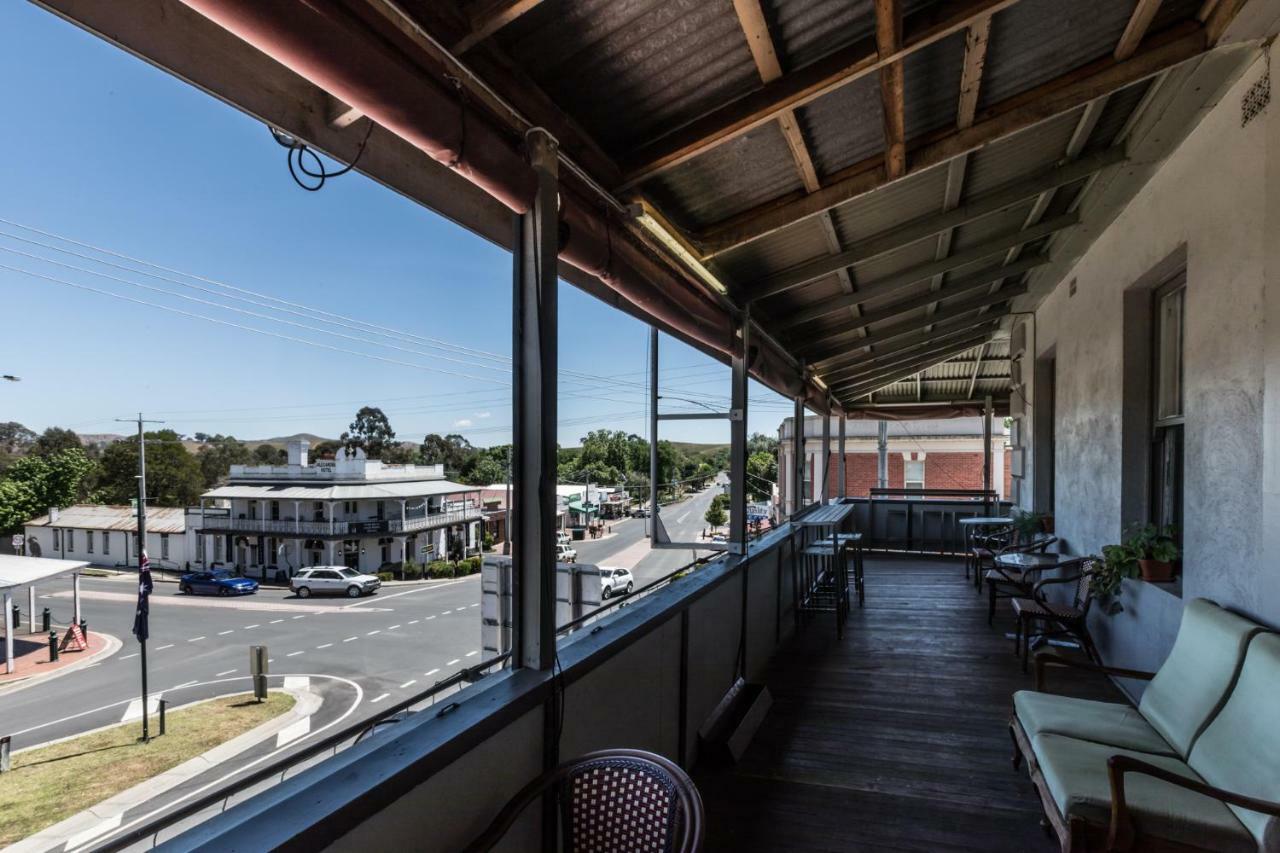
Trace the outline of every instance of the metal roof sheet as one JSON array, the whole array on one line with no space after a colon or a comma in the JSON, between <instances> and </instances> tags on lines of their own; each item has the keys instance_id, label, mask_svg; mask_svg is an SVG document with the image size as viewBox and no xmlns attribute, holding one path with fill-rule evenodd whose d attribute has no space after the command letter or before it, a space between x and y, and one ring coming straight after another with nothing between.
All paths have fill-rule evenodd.
<instances>
[{"instance_id":1,"label":"metal roof sheet","mask_svg":"<svg viewBox=\"0 0 1280 853\"><path fill-rule=\"evenodd\" d=\"M465 485L443 480L407 481L373 482L361 484L326 484L304 485L293 484L263 485L229 485L213 489L203 494L201 498L212 499L240 498L245 499L321 501L333 500L392 499L455 494L480 491L480 487Z\"/></svg>"},{"instance_id":2,"label":"metal roof sheet","mask_svg":"<svg viewBox=\"0 0 1280 853\"><path fill-rule=\"evenodd\" d=\"M26 522L26 526L105 530L137 531L137 510L131 506L121 505L97 505L81 504L59 509L57 521L51 521L48 513ZM185 508L147 507L147 533L183 533L185 529Z\"/></svg>"}]
</instances>

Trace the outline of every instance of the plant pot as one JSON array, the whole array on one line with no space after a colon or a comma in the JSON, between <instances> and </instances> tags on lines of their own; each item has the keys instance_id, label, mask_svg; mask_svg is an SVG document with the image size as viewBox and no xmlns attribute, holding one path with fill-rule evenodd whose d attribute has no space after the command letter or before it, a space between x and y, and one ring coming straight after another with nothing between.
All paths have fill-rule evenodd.
<instances>
[{"instance_id":1,"label":"plant pot","mask_svg":"<svg viewBox=\"0 0 1280 853\"><path fill-rule=\"evenodd\" d=\"M1138 562L1143 580L1155 582L1167 582L1173 579L1173 563L1148 559L1140 559Z\"/></svg>"}]
</instances>

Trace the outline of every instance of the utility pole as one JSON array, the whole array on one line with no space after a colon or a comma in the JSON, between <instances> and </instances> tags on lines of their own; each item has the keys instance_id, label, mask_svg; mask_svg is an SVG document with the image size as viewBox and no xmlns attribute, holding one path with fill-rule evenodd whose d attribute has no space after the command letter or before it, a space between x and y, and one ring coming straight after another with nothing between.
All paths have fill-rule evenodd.
<instances>
[{"instance_id":1,"label":"utility pole","mask_svg":"<svg viewBox=\"0 0 1280 853\"><path fill-rule=\"evenodd\" d=\"M146 482L145 441L144 423L163 423L163 421L144 420L140 411L136 420L138 432L139 452L137 511L138 545L137 550L139 563L140 585L142 569L146 561ZM141 682L142 704L143 742L149 741L149 725L146 644L146 634L139 638L140 648ZM129 422L122 419L115 419L122 422Z\"/></svg>"}]
</instances>

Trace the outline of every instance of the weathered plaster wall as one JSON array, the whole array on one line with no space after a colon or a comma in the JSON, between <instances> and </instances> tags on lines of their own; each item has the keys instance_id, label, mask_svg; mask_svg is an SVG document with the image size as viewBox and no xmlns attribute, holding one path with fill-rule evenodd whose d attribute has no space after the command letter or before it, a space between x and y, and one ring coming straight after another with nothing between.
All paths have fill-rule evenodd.
<instances>
[{"instance_id":1,"label":"weathered plaster wall","mask_svg":"<svg viewBox=\"0 0 1280 853\"><path fill-rule=\"evenodd\" d=\"M1205 596L1274 624L1280 624L1280 587L1272 549L1265 549L1263 488L1265 356L1280 328L1264 322L1265 295L1277 296L1275 245L1280 239L1280 180L1275 177L1280 139L1280 109L1274 103L1262 117L1241 128L1240 98L1265 70L1261 60L1244 73L1037 310L1037 353L1056 350L1056 525L1068 551L1093 554L1121 537L1124 293L1185 247L1187 271L1184 365L1185 375L1186 446L1184 596ZM1107 656L1119 665L1158 666L1172 642L1182 599L1163 589L1129 589L1126 614L1097 629ZM1272 493L1280 496L1280 467L1273 466ZM1076 294L1067 293L1074 278Z\"/></svg>"}]
</instances>

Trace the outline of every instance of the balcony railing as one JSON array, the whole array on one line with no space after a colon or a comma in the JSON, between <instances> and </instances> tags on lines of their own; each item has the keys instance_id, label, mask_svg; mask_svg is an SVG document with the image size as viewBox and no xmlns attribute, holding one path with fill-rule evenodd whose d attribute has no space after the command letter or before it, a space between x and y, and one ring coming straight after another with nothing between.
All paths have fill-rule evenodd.
<instances>
[{"instance_id":1,"label":"balcony railing","mask_svg":"<svg viewBox=\"0 0 1280 853\"><path fill-rule=\"evenodd\" d=\"M363 535L383 533L397 534L410 533L483 519L483 512L479 507L445 512L433 513L417 518L409 518L403 521L396 519L349 520L339 521L316 520L230 518L224 515L204 518L203 528L209 530L264 534L323 536L336 535Z\"/></svg>"}]
</instances>

